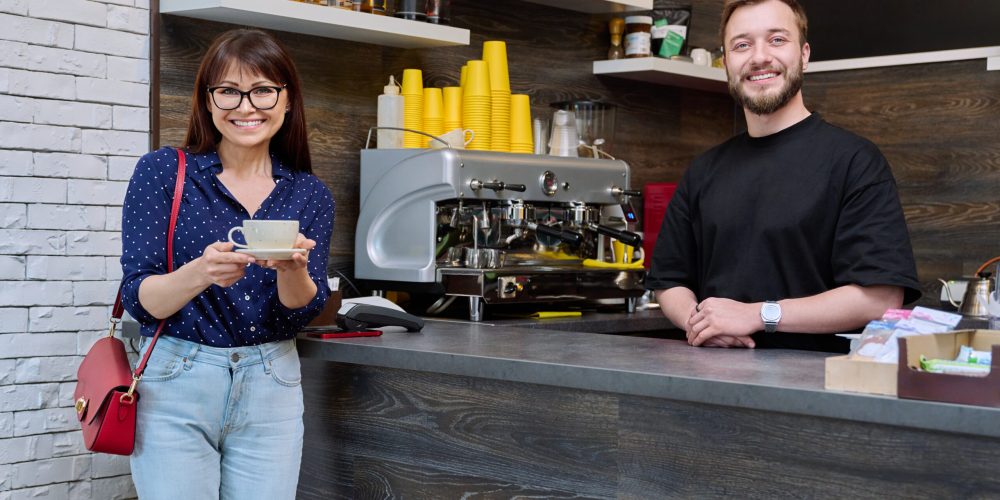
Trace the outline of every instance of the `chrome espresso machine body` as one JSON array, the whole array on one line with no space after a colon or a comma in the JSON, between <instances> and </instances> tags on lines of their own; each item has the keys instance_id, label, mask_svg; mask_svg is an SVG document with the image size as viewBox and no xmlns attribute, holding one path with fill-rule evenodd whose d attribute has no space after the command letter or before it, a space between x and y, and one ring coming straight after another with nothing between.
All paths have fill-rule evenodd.
<instances>
[{"instance_id":1,"label":"chrome espresso machine body","mask_svg":"<svg viewBox=\"0 0 1000 500\"><path fill-rule=\"evenodd\" d=\"M585 262L603 261L606 235L638 248L639 235L626 231L626 219L635 217L628 207L628 197L640 194L629 190L629 167L624 161L447 149L366 149L361 151L360 207L355 245L355 276L374 290L420 292L469 298L470 319L481 320L484 304L543 303L625 298L630 310L643 291L644 270L586 266ZM602 212L622 210L617 221L602 221Z\"/></svg>"}]
</instances>

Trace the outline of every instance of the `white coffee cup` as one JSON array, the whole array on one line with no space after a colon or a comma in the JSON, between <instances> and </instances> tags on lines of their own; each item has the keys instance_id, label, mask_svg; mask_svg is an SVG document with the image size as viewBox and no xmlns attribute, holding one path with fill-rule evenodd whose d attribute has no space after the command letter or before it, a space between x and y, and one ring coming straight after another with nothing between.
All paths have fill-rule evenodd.
<instances>
[{"instance_id":1,"label":"white coffee cup","mask_svg":"<svg viewBox=\"0 0 1000 500\"><path fill-rule=\"evenodd\" d=\"M226 238L238 248L263 249L290 249L295 244L299 230L299 222L295 220L244 220L243 225L231 228ZM247 244L240 244L232 238L237 231L242 233Z\"/></svg>"},{"instance_id":2,"label":"white coffee cup","mask_svg":"<svg viewBox=\"0 0 1000 500\"><path fill-rule=\"evenodd\" d=\"M458 129L456 128L437 137L441 139L441 141L430 139L430 147L433 149L439 149L447 147L442 141L446 142L448 146L454 149L463 149L475 138L475 132L471 129Z\"/></svg>"},{"instance_id":3,"label":"white coffee cup","mask_svg":"<svg viewBox=\"0 0 1000 500\"><path fill-rule=\"evenodd\" d=\"M690 54L694 64L704 66L709 66L711 63L711 55L707 49L701 48L693 48Z\"/></svg>"}]
</instances>

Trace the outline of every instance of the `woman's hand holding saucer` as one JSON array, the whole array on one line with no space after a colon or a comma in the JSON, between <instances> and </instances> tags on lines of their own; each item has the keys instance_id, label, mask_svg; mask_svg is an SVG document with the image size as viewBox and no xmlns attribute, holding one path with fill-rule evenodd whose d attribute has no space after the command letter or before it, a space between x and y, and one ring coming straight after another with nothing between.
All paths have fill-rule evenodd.
<instances>
[{"instance_id":1,"label":"woman's hand holding saucer","mask_svg":"<svg viewBox=\"0 0 1000 500\"><path fill-rule=\"evenodd\" d=\"M301 232L296 236L296 241L292 248L302 248L307 252L291 254L291 259L285 260L268 259L258 263L263 267L276 270L280 272L294 271L307 268L308 262L308 251L316 246L316 241L306 238Z\"/></svg>"}]
</instances>

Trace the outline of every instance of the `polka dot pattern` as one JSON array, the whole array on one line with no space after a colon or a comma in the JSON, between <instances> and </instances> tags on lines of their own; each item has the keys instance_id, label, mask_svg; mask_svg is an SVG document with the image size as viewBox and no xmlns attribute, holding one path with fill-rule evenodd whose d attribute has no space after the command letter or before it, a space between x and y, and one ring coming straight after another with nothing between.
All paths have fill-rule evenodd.
<instances>
[{"instance_id":1,"label":"polka dot pattern","mask_svg":"<svg viewBox=\"0 0 1000 500\"><path fill-rule=\"evenodd\" d=\"M329 294L326 275L335 204L329 189L315 175L290 170L273 152L271 160L275 187L252 217L217 178L223 167L217 152L187 154L187 170L174 241L174 269L200 256L209 243L226 240L227 231L247 219L280 220L300 220L300 232L318 244L309 254L308 272L319 290L312 301L300 309L287 309L278 300L276 271L250 265L244 277L228 288L212 285L167 320L163 334L216 347L247 346L291 338L320 312ZM123 209L122 235L123 301L125 308L141 325L142 336L152 336L159 322L138 301L139 284L148 276L166 273L166 237L177 170L177 151L170 147L145 154L138 162L128 187Z\"/></svg>"}]
</instances>

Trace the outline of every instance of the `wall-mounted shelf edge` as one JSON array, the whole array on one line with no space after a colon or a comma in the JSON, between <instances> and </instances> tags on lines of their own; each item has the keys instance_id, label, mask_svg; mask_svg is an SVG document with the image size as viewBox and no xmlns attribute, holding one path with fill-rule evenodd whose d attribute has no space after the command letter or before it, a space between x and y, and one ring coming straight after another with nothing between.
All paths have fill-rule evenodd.
<instances>
[{"instance_id":1,"label":"wall-mounted shelf edge","mask_svg":"<svg viewBox=\"0 0 1000 500\"><path fill-rule=\"evenodd\" d=\"M530 2L564 9L590 13L605 13L635 11L647 11L653 9L653 0L525 0Z\"/></svg>"},{"instance_id":2,"label":"wall-mounted shelf edge","mask_svg":"<svg viewBox=\"0 0 1000 500\"><path fill-rule=\"evenodd\" d=\"M159 0L159 13L234 24L247 25L268 29L403 48L420 48L461 45L468 45L470 38L469 30L354 11L284 0Z\"/></svg>"},{"instance_id":3,"label":"wall-mounted shelf edge","mask_svg":"<svg viewBox=\"0 0 1000 500\"><path fill-rule=\"evenodd\" d=\"M717 92L727 92L725 71L720 68L696 65L689 62L672 60L656 57L646 57L614 60L593 61L593 74L598 75L605 75L646 82Z\"/></svg>"},{"instance_id":4,"label":"wall-mounted shelf edge","mask_svg":"<svg viewBox=\"0 0 1000 500\"><path fill-rule=\"evenodd\" d=\"M811 62L805 72L809 73L850 70L880 67L946 62L977 59L1000 57L1000 46L983 47L925 52L870 57ZM988 61L987 70L1000 68L990 68Z\"/></svg>"},{"instance_id":5,"label":"wall-mounted shelf edge","mask_svg":"<svg viewBox=\"0 0 1000 500\"><path fill-rule=\"evenodd\" d=\"M718 92L726 92L726 77L723 69L696 65L683 61L676 61L654 57L598 61L593 62L593 74L598 75L605 75L666 85ZM870 68L979 59L987 59L987 71L1000 70L1000 46L984 47L860 58L811 62L805 72L811 73L852 70Z\"/></svg>"}]
</instances>

